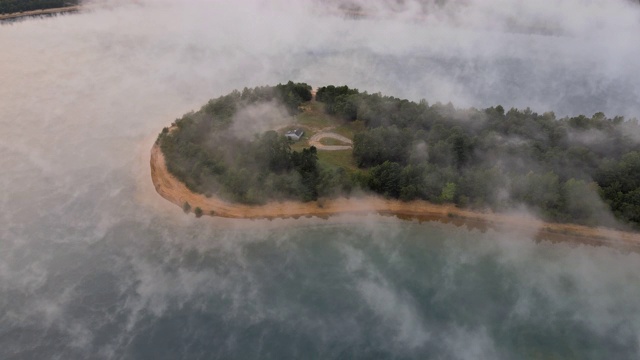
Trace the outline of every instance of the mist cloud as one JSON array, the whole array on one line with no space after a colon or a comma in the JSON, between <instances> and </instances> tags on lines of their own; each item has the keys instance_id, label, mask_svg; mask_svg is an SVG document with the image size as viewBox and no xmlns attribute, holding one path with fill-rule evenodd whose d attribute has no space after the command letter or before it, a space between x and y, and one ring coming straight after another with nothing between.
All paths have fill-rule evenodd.
<instances>
[{"instance_id":1,"label":"mist cloud","mask_svg":"<svg viewBox=\"0 0 640 360\"><path fill-rule=\"evenodd\" d=\"M427 310L464 297L473 280L469 275L493 267L505 269L496 282L517 298L505 306L515 324L539 324L541 315L557 322L566 314L598 335L617 331L630 350L638 338L638 256L609 249L533 243L533 234L490 232L470 241L465 230L437 224L420 225L375 216L305 222L300 231L294 220L244 222L216 220L196 221L156 195L148 176L148 152L158 132L179 116L231 90L294 80L315 86L347 84L364 91L478 108L497 105L555 112L558 117L600 111L632 117L640 115L640 42L640 8L631 2L574 0L552 1L363 1L355 3L373 15L358 20L341 12L339 2L277 0L232 2L142 0L137 2L109 1L78 14L0 24L0 294L0 340L25 357L59 353L77 357L123 357L137 331L179 309L196 309L214 318L242 324L211 340L225 350L250 326L294 332L286 324L296 324L308 334L322 334L325 343L366 347L367 337L393 349L421 349L443 338L442 352L458 358L493 357L501 346L492 330L477 324L432 323L424 314ZM332 278L346 298L321 297L326 288L300 288L330 305L337 300L344 312L330 318L305 306L304 298L287 298L271 291L299 284L325 284L322 269L335 269L349 276ZM312 243L307 226L323 228L331 240ZM369 315L390 320L378 333L371 333ZM601 141L597 134L582 134L575 142ZM397 282L396 274L412 274L419 282ZM265 273L275 280L268 289L259 281ZM29 336L44 339L41 348L32 347ZM212 304L225 311L208 313L202 309ZM427 295L434 295L429 308L421 304ZM244 113L248 124L262 116ZM96 330L107 328L118 334L110 337ZM486 301L475 308L496 310ZM414 290L437 288L436 294ZM421 259L407 261L416 252ZM46 342L51 333L56 344Z\"/></svg>"},{"instance_id":2,"label":"mist cloud","mask_svg":"<svg viewBox=\"0 0 640 360\"><path fill-rule=\"evenodd\" d=\"M295 122L295 119L291 116L283 105L274 101L274 102L256 104L240 109L234 116L232 120L233 122L230 129L232 135L240 139L249 140L269 130L280 129Z\"/></svg>"}]
</instances>

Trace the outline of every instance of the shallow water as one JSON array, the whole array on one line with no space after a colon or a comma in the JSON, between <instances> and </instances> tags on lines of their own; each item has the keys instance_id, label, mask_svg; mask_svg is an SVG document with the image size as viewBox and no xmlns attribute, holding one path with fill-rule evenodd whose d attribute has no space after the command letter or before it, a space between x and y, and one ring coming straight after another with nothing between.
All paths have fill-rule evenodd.
<instances>
[{"instance_id":1,"label":"shallow water","mask_svg":"<svg viewBox=\"0 0 640 360\"><path fill-rule=\"evenodd\" d=\"M135 358L531 358L637 358L640 354L640 255L610 249L533 242L533 234L476 231L437 223L418 223L377 216L265 221L228 220L190 217L155 194L149 178L148 155L156 134L177 116L235 88L294 80L319 85L344 82L371 91L477 106L537 106L569 114L602 110L609 114L638 112L638 46L595 39L575 20L556 37L490 30L506 43L479 41L482 33L443 24L424 28L411 21L377 19L354 22L329 16L313 16L294 6L297 16L288 16L280 1L271 10L256 1L242 8L187 0L179 5L150 0L141 6L117 6L84 14L31 20L0 26L0 296L0 358L38 359ZM612 2L602 6L605 14L619 14L615 23L604 22L599 29L621 37L634 31L633 12ZM399 42L399 35L413 31L419 35Z\"/></svg>"}]
</instances>

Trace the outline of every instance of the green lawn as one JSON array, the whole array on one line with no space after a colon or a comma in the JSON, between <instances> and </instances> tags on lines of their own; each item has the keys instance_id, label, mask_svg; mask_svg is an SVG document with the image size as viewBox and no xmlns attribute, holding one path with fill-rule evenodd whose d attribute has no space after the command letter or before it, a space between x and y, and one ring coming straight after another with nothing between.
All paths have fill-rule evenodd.
<instances>
[{"instance_id":1,"label":"green lawn","mask_svg":"<svg viewBox=\"0 0 640 360\"><path fill-rule=\"evenodd\" d=\"M326 138L321 138L319 141L321 144L330 146L341 145L351 145L349 144L336 139L328 137L324 137Z\"/></svg>"},{"instance_id":2,"label":"green lawn","mask_svg":"<svg viewBox=\"0 0 640 360\"><path fill-rule=\"evenodd\" d=\"M303 105L305 111L297 115L298 124L308 127L318 129L322 129L328 127L339 126L342 122L338 119L324 113L324 105L320 103L316 102L310 102Z\"/></svg>"},{"instance_id":3,"label":"green lawn","mask_svg":"<svg viewBox=\"0 0 640 360\"><path fill-rule=\"evenodd\" d=\"M306 131L305 134L303 137L303 138L296 142L291 144L291 150L295 151L300 152L305 148L308 148L309 146L308 142L308 138L306 135Z\"/></svg>"},{"instance_id":4,"label":"green lawn","mask_svg":"<svg viewBox=\"0 0 640 360\"><path fill-rule=\"evenodd\" d=\"M345 122L337 118L324 113L324 104L316 102L309 102L302 105L304 111L296 116L298 125L304 128L305 133L299 141L291 144L291 149L299 152L309 147L308 139L320 130L325 128L334 127L332 131L353 140L353 135L366 129L363 121ZM343 168L349 173L353 173L360 171L357 167L352 155L352 150L343 150L339 151L318 151L318 158L320 166L337 167ZM325 145L347 145L339 140L330 138L324 138L319 141ZM295 128L295 125L290 128Z\"/></svg>"},{"instance_id":5,"label":"green lawn","mask_svg":"<svg viewBox=\"0 0 640 360\"><path fill-rule=\"evenodd\" d=\"M305 137L309 138L314 135L317 130L328 128L333 128L333 132L344 136L350 139L353 139L354 134L364 131L366 128L364 122L360 120L350 122L346 122L333 116L324 113L324 104L316 102L309 102L302 105L304 111L296 116L297 118L297 124L305 128ZM343 145L339 143L332 144L326 143L326 145ZM295 129L295 126L290 127Z\"/></svg>"},{"instance_id":6,"label":"green lawn","mask_svg":"<svg viewBox=\"0 0 640 360\"><path fill-rule=\"evenodd\" d=\"M318 159L320 164L332 167L343 167L349 174L358 170L358 169L352 155L352 150L342 150L340 151L318 151Z\"/></svg>"},{"instance_id":7,"label":"green lawn","mask_svg":"<svg viewBox=\"0 0 640 360\"><path fill-rule=\"evenodd\" d=\"M364 122L361 120L357 120L351 122L343 123L333 130L336 133L344 136L350 139L353 139L353 137L356 133L364 131L366 128Z\"/></svg>"}]
</instances>

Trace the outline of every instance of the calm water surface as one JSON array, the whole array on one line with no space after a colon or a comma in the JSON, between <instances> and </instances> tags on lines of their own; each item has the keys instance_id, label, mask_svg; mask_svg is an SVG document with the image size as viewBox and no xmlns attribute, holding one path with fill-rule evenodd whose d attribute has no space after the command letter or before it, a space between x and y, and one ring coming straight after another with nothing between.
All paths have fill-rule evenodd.
<instances>
[{"instance_id":1,"label":"calm water surface","mask_svg":"<svg viewBox=\"0 0 640 360\"><path fill-rule=\"evenodd\" d=\"M376 216L264 221L196 220L156 195L149 179L148 154L156 133L178 116L231 89L296 80L313 84L346 83L369 91L419 99L450 101L466 106L532 106L567 114L604 110L609 115L638 112L638 42L617 42L591 36L590 29L571 22L553 36L492 30L500 41L487 41L482 32L443 24L434 26L399 20L349 21L341 18L281 13L250 1L243 7L188 1L176 3L149 0L135 6L121 6L79 14L0 25L0 359L397 358L511 359L516 358L634 359L640 357L640 256L608 249L532 242L532 234L476 231L435 223L421 224ZM617 21L594 29L616 35L635 34L633 11L608 2L601 10ZM574 12L565 19L590 19Z\"/></svg>"}]
</instances>

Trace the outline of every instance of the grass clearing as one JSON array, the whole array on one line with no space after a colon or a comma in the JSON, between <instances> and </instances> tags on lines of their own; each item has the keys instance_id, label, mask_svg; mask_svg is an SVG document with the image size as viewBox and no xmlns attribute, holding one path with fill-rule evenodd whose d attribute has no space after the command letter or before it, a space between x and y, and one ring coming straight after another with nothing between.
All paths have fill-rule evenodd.
<instances>
[{"instance_id":1,"label":"grass clearing","mask_svg":"<svg viewBox=\"0 0 640 360\"><path fill-rule=\"evenodd\" d=\"M337 133L350 139L354 139L353 138L355 134L366 130L365 126L364 121L360 120L344 123L334 129L333 132Z\"/></svg>"},{"instance_id":2,"label":"grass clearing","mask_svg":"<svg viewBox=\"0 0 640 360\"><path fill-rule=\"evenodd\" d=\"M331 131L348 138L353 139L354 134L364 131L367 128L362 120L346 122L336 117L324 113L324 104L316 102L308 102L301 106L303 112L297 115L297 125L304 128L306 132L304 137L307 139L314 135L318 131L323 129L332 128ZM326 145L347 145L342 143L330 140L320 142ZM295 148L300 148L300 145L296 144ZM305 144L303 147L309 146Z\"/></svg>"},{"instance_id":3,"label":"grass clearing","mask_svg":"<svg viewBox=\"0 0 640 360\"><path fill-rule=\"evenodd\" d=\"M333 146L338 145L351 145L337 139L328 137L324 137L319 140L319 142L323 145Z\"/></svg>"},{"instance_id":4,"label":"grass clearing","mask_svg":"<svg viewBox=\"0 0 640 360\"><path fill-rule=\"evenodd\" d=\"M338 151L318 151L318 159L320 164L332 167L341 167L345 169L348 173L352 173L358 170L358 169L352 155L352 150L340 150Z\"/></svg>"},{"instance_id":5,"label":"grass clearing","mask_svg":"<svg viewBox=\"0 0 640 360\"><path fill-rule=\"evenodd\" d=\"M308 127L313 128L320 129L328 127L335 126L334 120L328 117L324 114L308 113L302 113L297 116L298 124Z\"/></svg>"},{"instance_id":6,"label":"grass clearing","mask_svg":"<svg viewBox=\"0 0 640 360\"><path fill-rule=\"evenodd\" d=\"M295 143L291 144L290 148L293 151L301 152L303 149L308 148L310 147L307 139L301 139L301 140Z\"/></svg>"},{"instance_id":7,"label":"grass clearing","mask_svg":"<svg viewBox=\"0 0 640 360\"><path fill-rule=\"evenodd\" d=\"M297 115L297 123L304 126L317 129L321 129L329 127L333 127L341 125L343 123L338 119L325 113L324 112L324 104L316 102L310 102L303 105L304 112Z\"/></svg>"},{"instance_id":8,"label":"grass clearing","mask_svg":"<svg viewBox=\"0 0 640 360\"><path fill-rule=\"evenodd\" d=\"M299 141L291 144L291 150L300 152L304 149L309 147L309 139L321 130L328 128L333 128L332 132L339 134L353 140L353 135L366 129L363 121L345 122L337 118L324 113L324 104L316 102L309 102L302 105L303 112L297 115L297 125L304 129L305 133ZM360 171L356 164L352 154L352 150L339 150L337 151L318 151L318 160L320 165L336 168L343 168L350 174ZM320 143L324 145L350 145L336 139L327 137L321 139ZM295 125L289 128L294 129Z\"/></svg>"}]
</instances>

